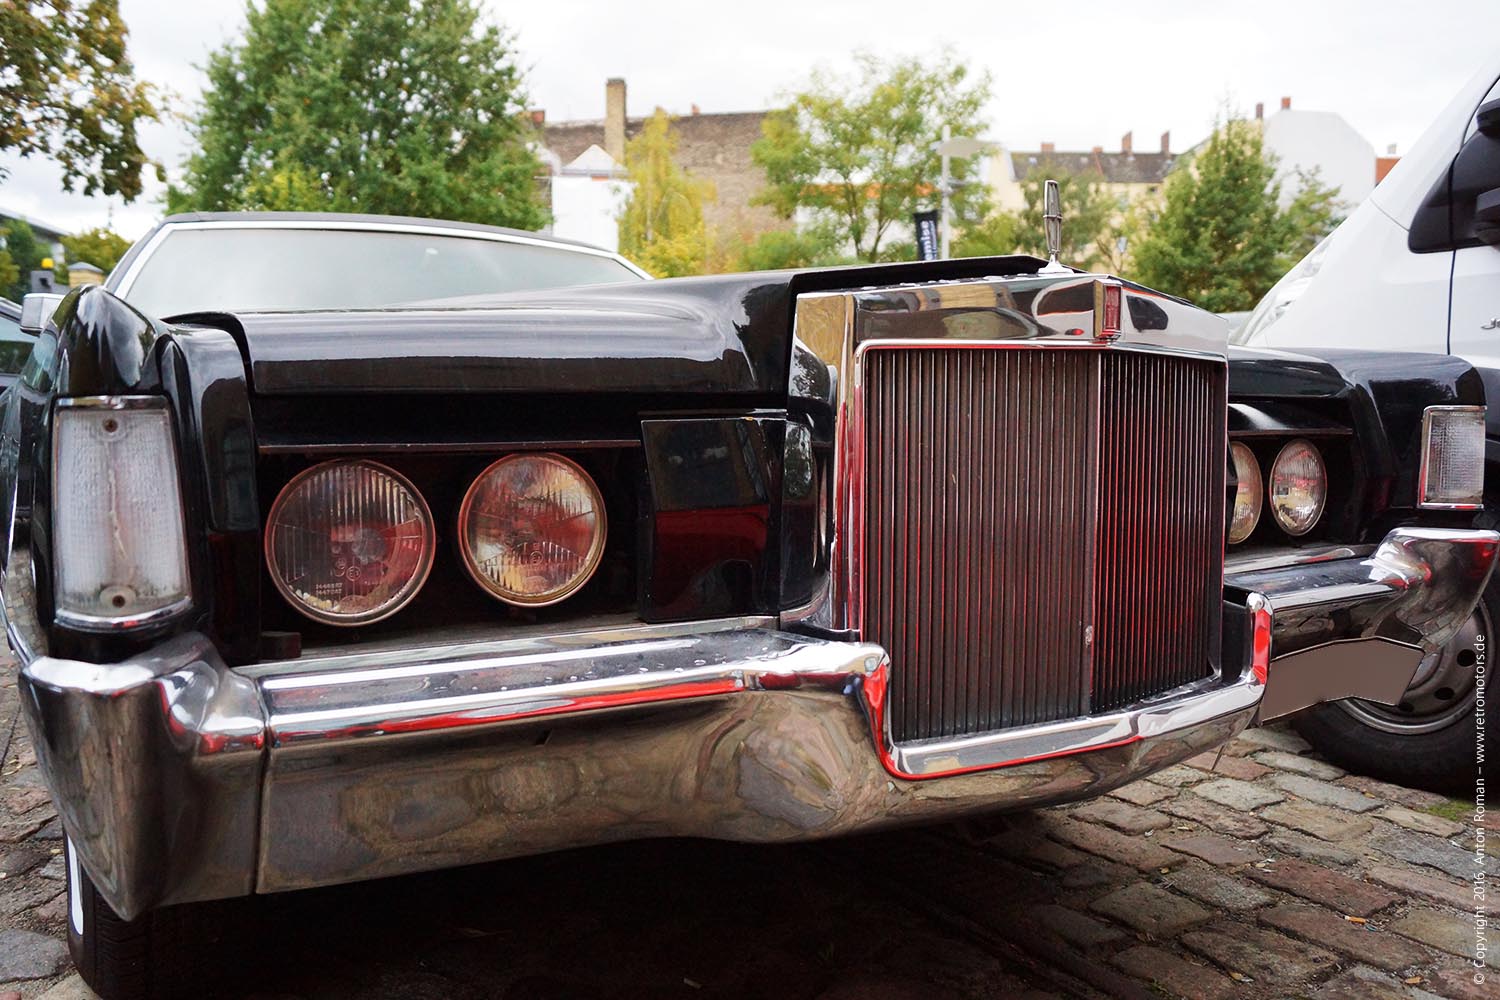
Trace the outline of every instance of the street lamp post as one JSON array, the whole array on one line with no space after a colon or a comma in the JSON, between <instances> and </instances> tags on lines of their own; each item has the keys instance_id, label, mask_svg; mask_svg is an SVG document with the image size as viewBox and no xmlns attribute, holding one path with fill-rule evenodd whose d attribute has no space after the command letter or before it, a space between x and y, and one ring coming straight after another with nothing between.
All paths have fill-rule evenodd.
<instances>
[{"instance_id":1,"label":"street lamp post","mask_svg":"<svg viewBox=\"0 0 1500 1000\"><path fill-rule=\"evenodd\" d=\"M952 157L969 158L988 149L990 145L975 138L966 136L952 137L950 125L944 123L942 130L942 139L936 147L941 156L941 172L940 189L941 199L940 222L940 258L947 259L950 255L951 229L951 202L952 188L950 161Z\"/></svg>"}]
</instances>

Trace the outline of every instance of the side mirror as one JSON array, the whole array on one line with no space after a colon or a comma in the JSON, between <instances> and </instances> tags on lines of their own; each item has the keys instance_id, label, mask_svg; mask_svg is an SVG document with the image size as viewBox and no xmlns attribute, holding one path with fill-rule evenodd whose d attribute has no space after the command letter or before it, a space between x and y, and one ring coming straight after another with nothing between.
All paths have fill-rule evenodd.
<instances>
[{"instance_id":1,"label":"side mirror","mask_svg":"<svg viewBox=\"0 0 1500 1000\"><path fill-rule=\"evenodd\" d=\"M34 335L40 334L65 296L57 293L33 293L25 295L22 301L22 311L19 323L22 331Z\"/></svg>"},{"instance_id":2,"label":"side mirror","mask_svg":"<svg viewBox=\"0 0 1500 1000\"><path fill-rule=\"evenodd\" d=\"M1492 138L1500 138L1500 98L1485 103L1480 106L1476 114L1477 128L1480 133Z\"/></svg>"}]
</instances>

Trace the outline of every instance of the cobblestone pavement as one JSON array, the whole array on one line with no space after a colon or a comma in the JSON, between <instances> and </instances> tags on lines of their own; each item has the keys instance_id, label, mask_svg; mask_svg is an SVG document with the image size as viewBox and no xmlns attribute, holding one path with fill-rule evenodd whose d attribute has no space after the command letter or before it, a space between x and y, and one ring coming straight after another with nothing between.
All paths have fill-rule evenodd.
<instances>
[{"instance_id":1,"label":"cobblestone pavement","mask_svg":"<svg viewBox=\"0 0 1500 1000\"><path fill-rule=\"evenodd\" d=\"M259 899L242 908L256 945L248 961L223 965L214 976L224 995L274 1000L368 997L535 1000L712 996L833 1000L940 1000L987 997L1266 998L1500 998L1500 969L1475 983L1474 829L1462 803L1345 774L1317 758L1288 730L1249 732L1216 758L1202 756L1093 802L968 825L780 849L680 841L623 845L383 882ZM59 825L35 768L9 668L0 670L0 999L90 997L68 965L63 945L66 911ZM1500 824L1491 818L1487 845L1500 845Z\"/></svg>"}]
</instances>

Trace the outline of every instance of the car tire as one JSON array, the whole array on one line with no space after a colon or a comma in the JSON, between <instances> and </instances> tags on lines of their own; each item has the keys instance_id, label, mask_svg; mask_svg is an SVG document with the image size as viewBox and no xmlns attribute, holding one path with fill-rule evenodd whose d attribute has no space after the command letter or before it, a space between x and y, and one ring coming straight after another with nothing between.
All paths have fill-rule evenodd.
<instances>
[{"instance_id":1,"label":"car tire","mask_svg":"<svg viewBox=\"0 0 1500 1000\"><path fill-rule=\"evenodd\" d=\"M162 908L128 921L119 917L102 897L86 871L78 863L70 841L64 841L68 889L68 950L81 977L102 1000L175 1000L182 997L205 995L201 964L214 922L202 919L204 903Z\"/></svg>"},{"instance_id":2,"label":"car tire","mask_svg":"<svg viewBox=\"0 0 1500 1000\"><path fill-rule=\"evenodd\" d=\"M1394 708L1354 700L1317 706L1293 718L1292 725L1311 745L1331 761L1348 770L1406 786L1462 796L1473 795L1477 775L1475 710L1479 687L1473 682L1481 665L1488 667L1494 646L1494 624L1500 621L1500 583L1489 585L1471 619L1439 656L1451 658L1446 664L1439 660L1432 670L1447 670L1447 684L1429 671L1425 660L1400 708ZM1431 698L1432 692L1451 691L1466 678L1468 689L1457 691L1447 707ZM1425 701L1412 697L1414 692L1425 696Z\"/></svg>"}]
</instances>

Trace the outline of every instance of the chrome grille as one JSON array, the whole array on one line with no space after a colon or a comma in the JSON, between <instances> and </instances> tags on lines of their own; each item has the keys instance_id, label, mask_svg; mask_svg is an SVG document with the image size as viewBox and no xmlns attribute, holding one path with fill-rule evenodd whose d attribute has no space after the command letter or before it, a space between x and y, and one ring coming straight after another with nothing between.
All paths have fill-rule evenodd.
<instances>
[{"instance_id":1,"label":"chrome grille","mask_svg":"<svg viewBox=\"0 0 1500 1000\"><path fill-rule=\"evenodd\" d=\"M1217 660L1222 559L1225 381L1223 363L1119 350L876 347L863 358L863 633L889 650L894 665L889 714L896 742L974 734L1100 712L1205 676Z\"/></svg>"}]
</instances>

